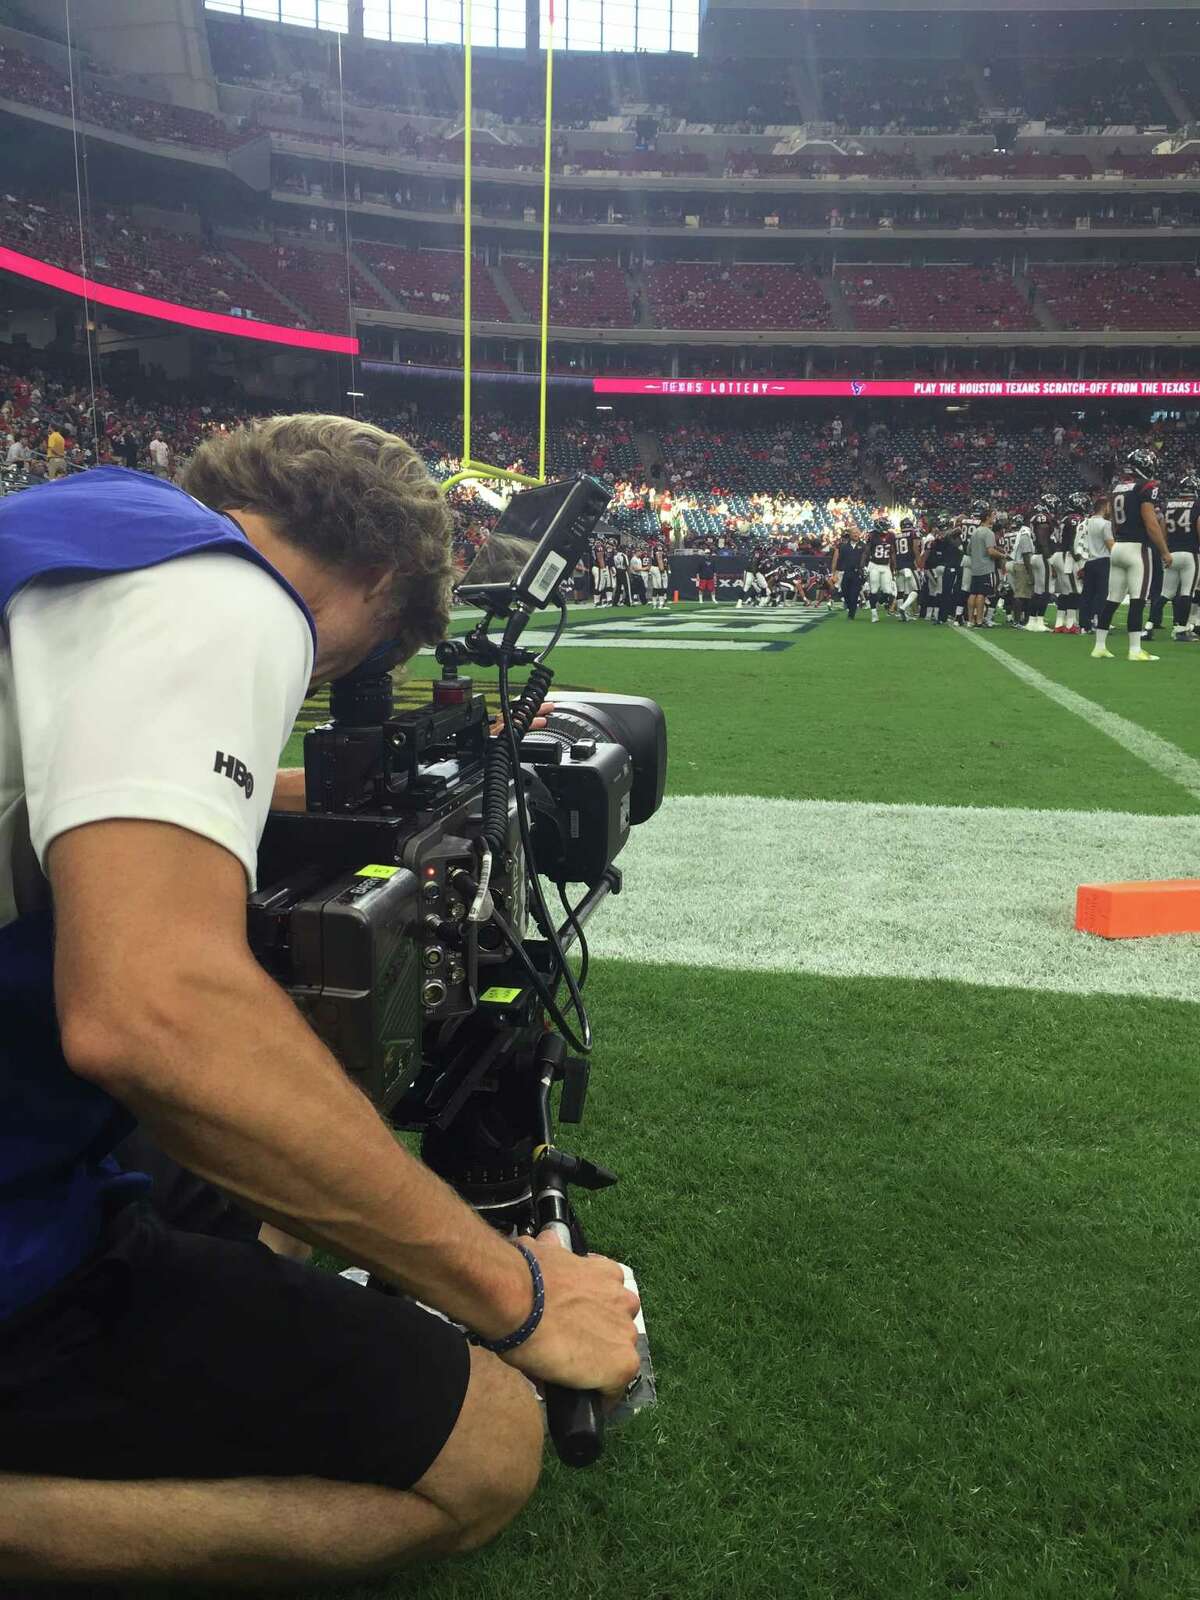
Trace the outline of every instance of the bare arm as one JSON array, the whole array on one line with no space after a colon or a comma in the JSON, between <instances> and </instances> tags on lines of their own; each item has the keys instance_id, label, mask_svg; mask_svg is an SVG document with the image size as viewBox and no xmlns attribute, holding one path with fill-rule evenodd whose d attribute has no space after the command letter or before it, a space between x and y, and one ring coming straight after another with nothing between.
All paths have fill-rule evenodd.
<instances>
[{"instance_id":1,"label":"bare arm","mask_svg":"<svg viewBox=\"0 0 1200 1600\"><path fill-rule=\"evenodd\" d=\"M294 811L304 811L305 805L304 768L279 769L276 776L271 805L273 810Z\"/></svg>"},{"instance_id":2,"label":"bare arm","mask_svg":"<svg viewBox=\"0 0 1200 1600\"><path fill-rule=\"evenodd\" d=\"M46 853L58 921L54 984L64 1050L74 1072L97 1083L133 1111L173 1159L232 1193L255 1215L376 1272L490 1338L508 1334L526 1318L532 1301L528 1270L518 1254L402 1146L251 954L245 939L245 877L239 862L215 843L168 824L113 819L61 834ZM544 1375L606 1388L628 1380L629 1349L592 1351L577 1327L553 1327L549 1309L557 1297L560 1313L569 1310L578 1270L594 1265L547 1246L539 1249L547 1281L547 1316L521 1354ZM612 1262L603 1266L609 1337L616 1322Z\"/></svg>"}]
</instances>

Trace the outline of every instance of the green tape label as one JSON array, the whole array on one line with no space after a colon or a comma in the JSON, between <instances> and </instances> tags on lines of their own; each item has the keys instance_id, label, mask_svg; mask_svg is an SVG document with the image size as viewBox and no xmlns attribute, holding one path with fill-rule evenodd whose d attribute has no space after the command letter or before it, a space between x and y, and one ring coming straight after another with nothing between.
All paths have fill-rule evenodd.
<instances>
[{"instance_id":1,"label":"green tape label","mask_svg":"<svg viewBox=\"0 0 1200 1600\"><path fill-rule=\"evenodd\" d=\"M514 1003L523 991L519 988L502 987L492 986L480 996L481 1003L499 1004L503 1005Z\"/></svg>"},{"instance_id":2,"label":"green tape label","mask_svg":"<svg viewBox=\"0 0 1200 1600\"><path fill-rule=\"evenodd\" d=\"M378 879L389 879L401 869L396 866L373 864L365 866L357 871L354 876Z\"/></svg>"}]
</instances>

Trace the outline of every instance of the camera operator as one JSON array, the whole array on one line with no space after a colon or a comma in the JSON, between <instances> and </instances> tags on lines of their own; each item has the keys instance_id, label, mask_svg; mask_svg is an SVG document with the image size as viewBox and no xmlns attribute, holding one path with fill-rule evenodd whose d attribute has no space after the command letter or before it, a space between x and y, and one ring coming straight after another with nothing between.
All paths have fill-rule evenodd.
<instances>
[{"instance_id":1,"label":"camera operator","mask_svg":"<svg viewBox=\"0 0 1200 1600\"><path fill-rule=\"evenodd\" d=\"M339 417L292 416L212 438L191 461L181 487L120 468L103 468L12 497L0 507L0 1109L0 1580L243 1584L354 1578L485 1543L521 1509L538 1481L544 1428L528 1376L616 1394L637 1374L635 1307L616 1264L536 1240L514 1249L401 1145L248 949L245 904L280 752L309 686L341 676L386 641L406 655L445 633L451 570L449 516L416 452L392 434ZM473 1331L475 1343L404 1296L383 1296L245 1241L259 1221L364 1267ZM109 1157L138 1123L169 1177L154 1189ZM174 1192L209 1186L215 1204L189 1209L186 1230L171 1213Z\"/></svg>"}]
</instances>

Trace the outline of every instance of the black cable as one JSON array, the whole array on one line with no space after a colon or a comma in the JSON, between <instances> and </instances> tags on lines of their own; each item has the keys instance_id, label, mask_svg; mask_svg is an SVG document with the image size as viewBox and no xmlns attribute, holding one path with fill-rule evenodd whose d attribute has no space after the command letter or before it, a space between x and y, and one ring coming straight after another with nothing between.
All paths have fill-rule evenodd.
<instances>
[{"instance_id":1,"label":"black cable","mask_svg":"<svg viewBox=\"0 0 1200 1600\"><path fill-rule=\"evenodd\" d=\"M536 868L530 832L528 813L512 707L509 702L508 663L503 654L498 664L499 686L503 725L515 787L516 807L523 854L534 905L534 914L544 937L554 955L561 978L566 983L580 1027L580 1036L563 1020L555 1004L552 1014L573 1047L586 1055L592 1048L591 1026L578 984L559 941L554 923L549 912Z\"/></svg>"},{"instance_id":2,"label":"black cable","mask_svg":"<svg viewBox=\"0 0 1200 1600\"><path fill-rule=\"evenodd\" d=\"M559 602L560 615L558 624L549 642L536 657L537 664L541 664L558 642L566 625L567 617L567 603L560 595Z\"/></svg>"},{"instance_id":3,"label":"black cable","mask_svg":"<svg viewBox=\"0 0 1200 1600\"><path fill-rule=\"evenodd\" d=\"M584 987L588 976L590 955L586 937L583 927L577 919L577 908L571 907L567 897L565 883L559 882L556 887L569 923L575 932L581 955L580 967L576 980L581 992Z\"/></svg>"},{"instance_id":4,"label":"black cable","mask_svg":"<svg viewBox=\"0 0 1200 1600\"><path fill-rule=\"evenodd\" d=\"M559 1007L553 993L527 953L520 935L497 906L493 903L492 918L512 947L514 953L523 966L537 995L557 1026L574 1048L589 1053L591 1046L590 1027L585 1034L586 1043L581 1041Z\"/></svg>"}]
</instances>

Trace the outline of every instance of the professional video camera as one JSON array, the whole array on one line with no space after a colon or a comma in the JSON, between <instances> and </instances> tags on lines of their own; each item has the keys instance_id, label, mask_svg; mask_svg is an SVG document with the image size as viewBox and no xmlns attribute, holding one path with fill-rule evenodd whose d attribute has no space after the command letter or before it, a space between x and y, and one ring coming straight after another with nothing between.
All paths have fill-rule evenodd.
<instances>
[{"instance_id":1,"label":"professional video camera","mask_svg":"<svg viewBox=\"0 0 1200 1600\"><path fill-rule=\"evenodd\" d=\"M556 1149L550 1093L560 1083L559 1120L582 1120L592 1035L581 993L587 974L586 922L607 896L622 889L616 859L632 827L652 816L662 801L666 763L665 721L651 700L610 694L556 695L544 729L532 730L553 676L544 662L566 623L559 583L572 572L611 495L599 482L582 476L516 494L456 592L485 615L469 633L436 646L442 675L427 706L397 714L390 672L396 653L381 651L331 688L330 721L305 735L305 812L271 812L259 851L259 889L249 900L249 936L257 958L281 982L348 1072L396 1127L421 1132L421 1156L491 1223L508 1232L553 1234L570 1249L587 1249L567 1193L569 1183L597 1189L616 1181L613 1173ZM601 1446L598 1397L551 1389L546 1396L551 1432L561 1456L576 1465L594 1460ZM498 669L502 726L493 733L483 698L459 669L469 663ZM538 653L518 643L534 611L553 603L560 607L558 629ZM562 906L561 921L548 905L540 878L554 885ZM531 669L515 698L508 673L521 665ZM578 977L566 959L575 943L581 948ZM585 888L572 904L568 884Z\"/></svg>"}]
</instances>

